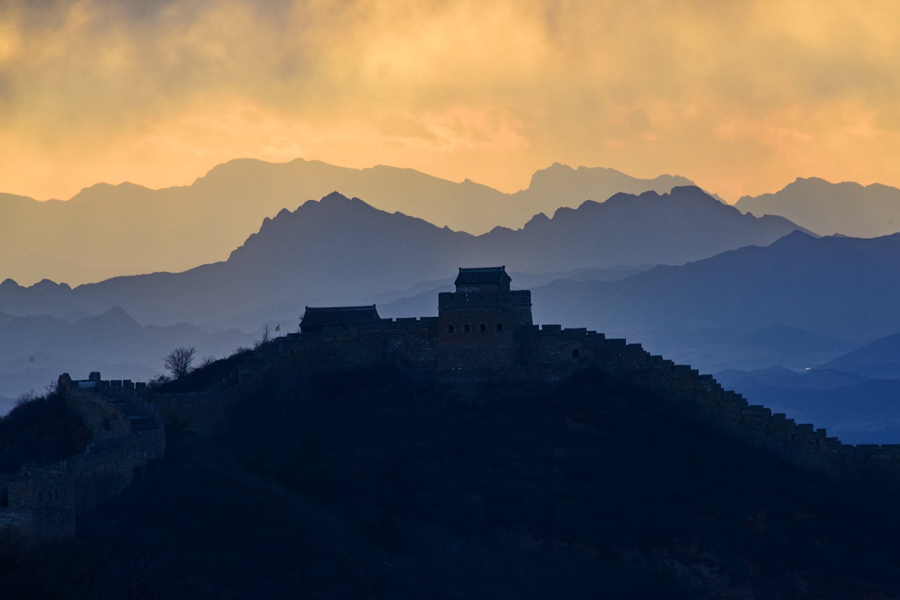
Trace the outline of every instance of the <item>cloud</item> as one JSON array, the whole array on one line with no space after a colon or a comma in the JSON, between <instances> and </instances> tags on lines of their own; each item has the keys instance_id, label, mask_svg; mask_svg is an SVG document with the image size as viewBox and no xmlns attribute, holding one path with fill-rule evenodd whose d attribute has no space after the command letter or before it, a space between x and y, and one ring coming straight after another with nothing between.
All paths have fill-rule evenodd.
<instances>
[{"instance_id":1,"label":"cloud","mask_svg":"<svg viewBox=\"0 0 900 600\"><path fill-rule=\"evenodd\" d=\"M531 172L554 161L615 167L643 177L677 171L728 197L773 190L799 175L900 184L894 165L900 149L900 40L892 31L900 16L897 2L734 1L687 0L476 2L466 0L374 2L211 0L9 0L0 5L0 188L38 196L67 196L95 180L132 180L155 186L187 182L216 163L241 155L284 161L299 155L354 166L388 163L417 168L454 179L468 177L509 190L525 185Z\"/></svg>"}]
</instances>

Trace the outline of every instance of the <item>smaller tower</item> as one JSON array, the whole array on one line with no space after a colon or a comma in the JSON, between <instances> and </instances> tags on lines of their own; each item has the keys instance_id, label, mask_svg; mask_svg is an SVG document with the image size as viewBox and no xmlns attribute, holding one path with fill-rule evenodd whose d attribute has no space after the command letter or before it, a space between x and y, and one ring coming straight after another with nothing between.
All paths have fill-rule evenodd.
<instances>
[{"instance_id":1,"label":"smaller tower","mask_svg":"<svg viewBox=\"0 0 900 600\"><path fill-rule=\"evenodd\" d=\"M302 334L321 332L325 329L347 331L353 326L362 326L380 323L380 319L375 304L364 306L332 307L306 307L305 312L301 320L300 329Z\"/></svg>"}]
</instances>

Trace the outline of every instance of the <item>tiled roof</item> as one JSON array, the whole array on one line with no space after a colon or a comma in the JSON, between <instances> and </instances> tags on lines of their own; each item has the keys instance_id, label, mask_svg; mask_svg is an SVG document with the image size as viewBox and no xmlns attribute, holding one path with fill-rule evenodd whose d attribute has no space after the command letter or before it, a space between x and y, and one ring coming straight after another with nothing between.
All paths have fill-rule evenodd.
<instances>
[{"instance_id":1,"label":"tiled roof","mask_svg":"<svg viewBox=\"0 0 900 600\"><path fill-rule=\"evenodd\" d=\"M460 268L459 273L455 281L455 285L469 285L499 283L511 281L510 277L505 270L505 265L499 267L477 268Z\"/></svg>"},{"instance_id":2,"label":"tiled roof","mask_svg":"<svg viewBox=\"0 0 900 600\"><path fill-rule=\"evenodd\" d=\"M307 307L301 322L301 328L345 327L352 323L361 323L380 320L375 304L366 306L336 307Z\"/></svg>"}]
</instances>

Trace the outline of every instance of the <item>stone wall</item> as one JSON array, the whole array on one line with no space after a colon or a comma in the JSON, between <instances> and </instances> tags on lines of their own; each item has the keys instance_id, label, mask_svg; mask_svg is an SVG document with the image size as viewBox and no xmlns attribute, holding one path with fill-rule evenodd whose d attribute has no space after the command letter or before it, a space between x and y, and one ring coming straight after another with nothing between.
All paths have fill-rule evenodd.
<instances>
[{"instance_id":1,"label":"stone wall","mask_svg":"<svg viewBox=\"0 0 900 600\"><path fill-rule=\"evenodd\" d=\"M582 370L600 371L623 378L675 403L682 403L731 435L772 451L796 464L843 479L878 481L890 487L900 487L900 445L847 445L810 424L798 424L781 413L773 413L763 406L751 405L739 394L726 390L709 375L702 375L696 370L648 353L638 344L628 344L625 340L608 339L602 334L582 329L566 329L553 325L530 328L523 337L522 352L522 369L509 373L515 377L550 380L568 377Z\"/></svg>"},{"instance_id":2,"label":"stone wall","mask_svg":"<svg viewBox=\"0 0 900 600\"><path fill-rule=\"evenodd\" d=\"M507 341L493 338L491 343L467 342L447 342L436 318L386 320L374 326L327 330L313 334L290 334L255 352L231 379L234 384L270 375L276 367L312 371L384 366L390 365L425 370L447 386L452 386L462 393L489 382L498 385L560 381L581 371L598 371L627 380L671 402L681 403L731 435L777 453L794 463L839 477L876 479L893 486L900 486L900 445L847 445L810 424L798 424L783 414L774 414L766 407L749 405L745 398L723 388L713 377L646 352L642 346L582 328L564 329L558 325L520 327Z\"/></svg>"},{"instance_id":3,"label":"stone wall","mask_svg":"<svg viewBox=\"0 0 900 600\"><path fill-rule=\"evenodd\" d=\"M165 452L165 433L161 413L154 407L132 393L127 393L120 382L115 386L103 381L73 382L66 374L60 378L59 392L71 410L79 414L94 438L85 452L54 464L42 466L24 465L18 474L0 475L0 531L6 529L20 532L32 540L75 535L76 515L98 506L119 494L132 483L135 474L151 460L161 459Z\"/></svg>"},{"instance_id":4,"label":"stone wall","mask_svg":"<svg viewBox=\"0 0 900 600\"><path fill-rule=\"evenodd\" d=\"M727 433L775 453L796 464L840 479L877 481L889 487L900 487L900 445L847 445L808 424L799 424L762 406L752 406L740 395L724 389L712 377L647 352L641 346L581 328L564 329L558 325L528 325L509 331L492 328L480 333L476 325L508 318L505 312L486 306L477 309L485 318L474 322L468 338L450 339L438 318L385 319L373 325L355 325L281 337L254 351L216 388L198 394L157 394L141 383L100 381L99 375L90 382L61 382L68 404L80 414L96 439L84 454L41 469L29 467L19 474L0 476L0 501L5 488L9 506L0 507L0 527L14 528L40 536L72 534L76 515L120 493L131 483L135 470L165 453L165 423L203 434L213 432L229 415L244 384L293 369L309 372L361 368L396 367L417 370L464 395L474 387L487 385L538 384L562 380L582 372L601 372L638 386L668 402L679 404ZM476 315L463 310L447 318Z\"/></svg>"}]
</instances>

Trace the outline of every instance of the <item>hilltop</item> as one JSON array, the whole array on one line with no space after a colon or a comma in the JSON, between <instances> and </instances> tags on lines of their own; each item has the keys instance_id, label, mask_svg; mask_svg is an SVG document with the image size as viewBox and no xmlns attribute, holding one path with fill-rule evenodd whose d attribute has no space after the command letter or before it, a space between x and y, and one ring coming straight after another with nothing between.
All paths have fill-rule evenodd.
<instances>
[{"instance_id":1,"label":"hilltop","mask_svg":"<svg viewBox=\"0 0 900 600\"><path fill-rule=\"evenodd\" d=\"M894 499L862 486L845 487L719 432L669 398L648 394L638 381L590 375L536 388L483 387L470 402L460 402L452 388L391 370L354 369L313 376L284 372L246 388L241 406L213 438L170 432L167 457L121 496L79 518L79 541L36 555L4 555L0 565L0 591L24 598L38 580L53 597L68 597L79 573L90 573L94 593L125 594L129 576L166 597L203 598L297 594L316 597L419 598L495 597L506 598L764 597L842 599L868 593L890 598L900 593L895 536L900 529Z\"/></svg>"},{"instance_id":2,"label":"hilltop","mask_svg":"<svg viewBox=\"0 0 900 600\"><path fill-rule=\"evenodd\" d=\"M203 367L155 389L131 382L60 377L56 393L100 442L75 459L0 477L0 520L11 532L0 539L0 593L27 598L38 584L52 597L72 596L88 578L91 597L122 595L139 584L160 597L201 598L286 595L383 598L534 597L811 597L827 599L900 592L900 552L892 542L900 526L894 504L900 485L899 446L848 446L811 425L796 423L725 390L712 378L595 331L532 324L530 291L512 289L504 267L459 269L454 291L438 295L438 317L381 319L374 307L320 307L305 314L299 331ZM42 490L65 488L68 481L76 488L74 504L45 507ZM37 550L8 545L28 533L43 545ZM15 419L29 413L28 403L12 413Z\"/></svg>"}]
</instances>

